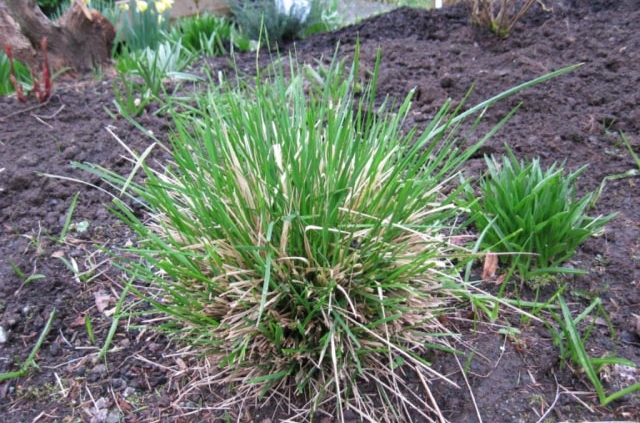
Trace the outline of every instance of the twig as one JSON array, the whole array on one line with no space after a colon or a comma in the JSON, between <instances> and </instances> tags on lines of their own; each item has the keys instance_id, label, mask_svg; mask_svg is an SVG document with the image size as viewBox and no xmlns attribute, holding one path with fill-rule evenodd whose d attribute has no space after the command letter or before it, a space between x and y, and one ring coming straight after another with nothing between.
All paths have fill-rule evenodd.
<instances>
[{"instance_id":1,"label":"twig","mask_svg":"<svg viewBox=\"0 0 640 423\"><path fill-rule=\"evenodd\" d=\"M50 128L51 129L53 129L53 126L47 123L41 119L41 118L34 114L31 114L32 118L33 117L42 124Z\"/></svg>"},{"instance_id":2,"label":"twig","mask_svg":"<svg viewBox=\"0 0 640 423\"><path fill-rule=\"evenodd\" d=\"M33 114L31 115L37 118L46 119L52 119L58 115L65 107L64 103L63 106L62 104L58 110L57 110L52 114L48 116L37 115Z\"/></svg>"},{"instance_id":3,"label":"twig","mask_svg":"<svg viewBox=\"0 0 640 423\"><path fill-rule=\"evenodd\" d=\"M5 121L5 120L18 115L40 108L48 104L50 99L50 98L45 101L44 102L34 106L29 107L25 109L17 111L8 115L0 117L0 122Z\"/></svg>"},{"instance_id":4,"label":"twig","mask_svg":"<svg viewBox=\"0 0 640 423\"><path fill-rule=\"evenodd\" d=\"M540 423L544 421L545 419L553 409L555 406L560 396L560 387L557 381L557 379L555 373L553 373L554 379L556 383L556 394L553 402L549 407L546 412L542 415L536 423Z\"/></svg>"},{"instance_id":5,"label":"twig","mask_svg":"<svg viewBox=\"0 0 640 423\"><path fill-rule=\"evenodd\" d=\"M453 354L454 357L460 369L469 393L474 406L475 411L479 422L481 423L483 422L477 402L473 393L473 390L469 381L465 373L464 368L460 362L458 358L457 354Z\"/></svg>"}]
</instances>

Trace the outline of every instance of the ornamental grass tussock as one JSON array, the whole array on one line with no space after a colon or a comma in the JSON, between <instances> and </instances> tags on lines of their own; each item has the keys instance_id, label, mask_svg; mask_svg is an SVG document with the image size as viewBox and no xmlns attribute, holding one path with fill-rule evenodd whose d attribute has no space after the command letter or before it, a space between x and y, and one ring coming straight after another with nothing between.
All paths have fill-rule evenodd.
<instances>
[{"instance_id":1,"label":"ornamental grass tussock","mask_svg":"<svg viewBox=\"0 0 640 423\"><path fill-rule=\"evenodd\" d=\"M447 102L422 134L401 129L410 108L410 95L398 105L375 103L376 64L370 84L360 84L357 51L351 69L335 58L328 69L316 70L280 60L269 74L231 84L213 84L188 102L173 100L171 145L155 144L170 154L170 162L159 167L145 160L151 148L140 155L132 152L135 171L142 169L146 180L143 185L94 165L78 165L102 178L147 209L143 217L136 214L122 200L115 200L113 211L137 233L137 245L117 256L121 269L148 283L150 289L136 291L160 314L164 331L202 358L203 365L191 383L192 388L218 383L230 392L223 405L249 407L274 398L303 421L312 420L315 412L323 409L342 423L346 409L368 421L388 422L444 419L429 389L430 381L447 378L433 370L426 358L435 350L453 351L449 342L457 336L441 323L454 306L461 283L454 261L463 262L470 254L447 240L460 213L455 204L459 169L483 142L461 149L454 132L461 121L529 83L495 97L458 115ZM420 387L405 388L409 374ZM565 72L568 68L531 82L537 83Z\"/></svg>"}]
</instances>

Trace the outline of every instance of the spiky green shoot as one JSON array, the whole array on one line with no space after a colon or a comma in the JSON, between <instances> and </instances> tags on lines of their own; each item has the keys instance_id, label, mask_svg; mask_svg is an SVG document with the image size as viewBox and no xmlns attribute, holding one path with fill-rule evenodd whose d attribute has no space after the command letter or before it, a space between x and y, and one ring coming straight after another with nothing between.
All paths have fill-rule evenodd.
<instances>
[{"instance_id":1,"label":"spiky green shoot","mask_svg":"<svg viewBox=\"0 0 640 423\"><path fill-rule=\"evenodd\" d=\"M578 247L588 238L600 232L615 215L589 217L586 213L595 193L590 193L581 198L576 195L576 182L587 166L565 176L562 166L553 165L544 170L537 158L527 162L517 160L509 148L501 163L497 159L487 157L488 175L479 183L480 198L476 199L474 191L468 188L467 197L470 203L471 218L479 232L483 233L483 247L494 252L513 253L500 256L501 260L509 264L524 279L547 273L581 273L578 268L560 267L574 256Z\"/></svg>"}]
</instances>

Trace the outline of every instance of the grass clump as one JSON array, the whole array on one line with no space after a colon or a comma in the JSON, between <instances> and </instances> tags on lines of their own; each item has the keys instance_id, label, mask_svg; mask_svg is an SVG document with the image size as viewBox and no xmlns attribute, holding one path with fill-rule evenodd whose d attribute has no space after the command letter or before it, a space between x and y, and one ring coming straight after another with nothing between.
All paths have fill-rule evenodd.
<instances>
[{"instance_id":1,"label":"grass clump","mask_svg":"<svg viewBox=\"0 0 640 423\"><path fill-rule=\"evenodd\" d=\"M178 21L171 28L168 35L170 39L179 40L185 49L194 54L203 54L215 56L227 53L228 48L232 37L232 23L227 18L206 14L184 17Z\"/></svg>"},{"instance_id":2,"label":"grass clump","mask_svg":"<svg viewBox=\"0 0 640 423\"><path fill-rule=\"evenodd\" d=\"M466 0L467 5L472 22L477 25L488 29L501 37L507 37L516 23L523 17L537 0L525 0L522 2L515 0Z\"/></svg>"},{"instance_id":3,"label":"grass clump","mask_svg":"<svg viewBox=\"0 0 640 423\"><path fill-rule=\"evenodd\" d=\"M579 269L560 267L575 255L577 247L588 238L599 233L615 215L590 217L585 214L596 193L590 193L581 198L576 195L576 180L586 168L585 166L566 176L562 167L554 164L546 170L542 168L537 158L529 162L519 162L508 148L500 163L496 158L484 157L488 168L488 175L479 183L480 198L476 199L472 188L467 190L471 220L482 235L482 245L488 250L503 253L516 253L501 255L501 260L507 263L524 279L548 273L582 273Z\"/></svg>"},{"instance_id":4,"label":"grass clump","mask_svg":"<svg viewBox=\"0 0 640 423\"><path fill-rule=\"evenodd\" d=\"M449 311L456 298L447 288L461 286L454 260L464 259L466 252L448 242L452 222L460 215L455 203L460 191L454 185L462 165L483 143L461 149L454 133L462 120L512 93L571 69L565 69L500 94L460 114L446 103L423 133L401 131L410 109L410 96L396 106L374 106L377 65L370 84L360 85L357 50L352 67L334 59L327 70L277 64L270 73L229 87L212 85L190 102L173 102L170 162L158 169L145 161L151 147L141 155L132 152L135 169L144 169L144 185L96 166L81 165L148 208L144 217L132 212L123 201L115 201L114 212L136 232L139 244L123 254L119 265L131 275L148 283L151 290L139 293L163 316L163 329L201 354L210 366L204 384L219 383L230 387L238 403L280 396L300 408L303 419L312 418L315 409L329 409L339 422L345 421L344 411L351 410L366 420L383 422L414 421L417 415L429 421L443 418L429 390L429 380L445 377L432 370L425 358L434 349L450 350L449 341L454 335L438 319ZM409 372L423 382L418 390L406 390L404 380ZM132 254L142 259L137 263L126 259Z\"/></svg>"},{"instance_id":5,"label":"grass clump","mask_svg":"<svg viewBox=\"0 0 640 423\"><path fill-rule=\"evenodd\" d=\"M383 111L378 119L364 111L371 103L363 99L353 107L354 68L342 75L335 63L318 86L297 72L289 79L278 73L267 78L269 82L213 91L198 98L198 107L173 115L176 129L171 145L173 161L163 172L146 168L147 184L130 188L150 205L150 221L144 224L120 202L116 212L138 232L142 246L134 251L150 264L130 269L162 291L158 298L148 298L158 310L168 314L174 324L166 326L172 334L201 349L214 365L214 381L235 386L239 396L257 398L273 389L308 399L303 408L313 411L327 401L334 401L337 416L348 408L383 421L393 421L391 410L429 415L437 406L402 388L396 369L404 364L428 379L437 377L422 357L429 347L448 348L443 334L450 335L437 318L448 309L451 298L441 291L444 280L457 277L449 259L461 254L447 242L445 223L456 214L452 199L443 194L443 185L454 176L462 162L450 139L446 146L436 147L442 135L429 130L412 144L413 134L402 135L399 128L411 105L408 98L394 115ZM389 408L376 410L360 383L363 378L375 383L380 398L387 398Z\"/></svg>"},{"instance_id":6,"label":"grass clump","mask_svg":"<svg viewBox=\"0 0 640 423\"><path fill-rule=\"evenodd\" d=\"M182 72L196 56L182 46L180 39L176 41L167 40L159 44L155 50L148 47L141 50L125 51L119 57L116 67L118 78L114 81L113 86L116 107L121 113L129 115L138 115L148 108L149 103L156 101L162 102L161 98L166 94L167 86L179 86L181 82L197 80L196 76L188 73Z\"/></svg>"}]
</instances>

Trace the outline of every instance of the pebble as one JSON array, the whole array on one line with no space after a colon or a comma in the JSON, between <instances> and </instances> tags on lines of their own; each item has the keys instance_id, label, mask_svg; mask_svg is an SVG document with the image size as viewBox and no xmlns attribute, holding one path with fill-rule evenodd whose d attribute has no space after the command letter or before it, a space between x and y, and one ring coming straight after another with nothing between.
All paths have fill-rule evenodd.
<instances>
[{"instance_id":1,"label":"pebble","mask_svg":"<svg viewBox=\"0 0 640 423\"><path fill-rule=\"evenodd\" d=\"M35 166L39 163L41 159L36 155L33 153L26 153L17 160L17 164L21 167L31 167Z\"/></svg>"},{"instance_id":2,"label":"pebble","mask_svg":"<svg viewBox=\"0 0 640 423\"><path fill-rule=\"evenodd\" d=\"M74 376L79 377L83 377L86 373L87 367L82 365L73 371Z\"/></svg>"},{"instance_id":3,"label":"pebble","mask_svg":"<svg viewBox=\"0 0 640 423\"><path fill-rule=\"evenodd\" d=\"M108 406L108 401L106 398L102 397L99 397L95 402L94 406L96 410L106 409Z\"/></svg>"},{"instance_id":4,"label":"pebble","mask_svg":"<svg viewBox=\"0 0 640 423\"><path fill-rule=\"evenodd\" d=\"M54 342L50 344L49 349L49 354L54 357L58 356L60 352L60 345L56 342Z\"/></svg>"},{"instance_id":5,"label":"pebble","mask_svg":"<svg viewBox=\"0 0 640 423\"><path fill-rule=\"evenodd\" d=\"M114 410L114 411L109 412L105 420L105 423L118 423L121 421L119 412Z\"/></svg>"},{"instance_id":6,"label":"pebble","mask_svg":"<svg viewBox=\"0 0 640 423\"><path fill-rule=\"evenodd\" d=\"M0 344L3 344L7 342L8 340L8 333L6 329L2 326L0 326Z\"/></svg>"},{"instance_id":7,"label":"pebble","mask_svg":"<svg viewBox=\"0 0 640 423\"><path fill-rule=\"evenodd\" d=\"M91 369L87 377L87 380L92 383L94 383L101 379L102 376L107 373L107 369L106 365L102 364L98 364Z\"/></svg>"},{"instance_id":8,"label":"pebble","mask_svg":"<svg viewBox=\"0 0 640 423\"><path fill-rule=\"evenodd\" d=\"M104 374L108 373L107 372L107 366L104 364L97 364L91 369L91 373Z\"/></svg>"},{"instance_id":9,"label":"pebble","mask_svg":"<svg viewBox=\"0 0 640 423\"><path fill-rule=\"evenodd\" d=\"M118 392L119 391L124 390L127 386L127 384L125 380L121 378L113 378L111 381L111 385L114 391Z\"/></svg>"}]
</instances>

